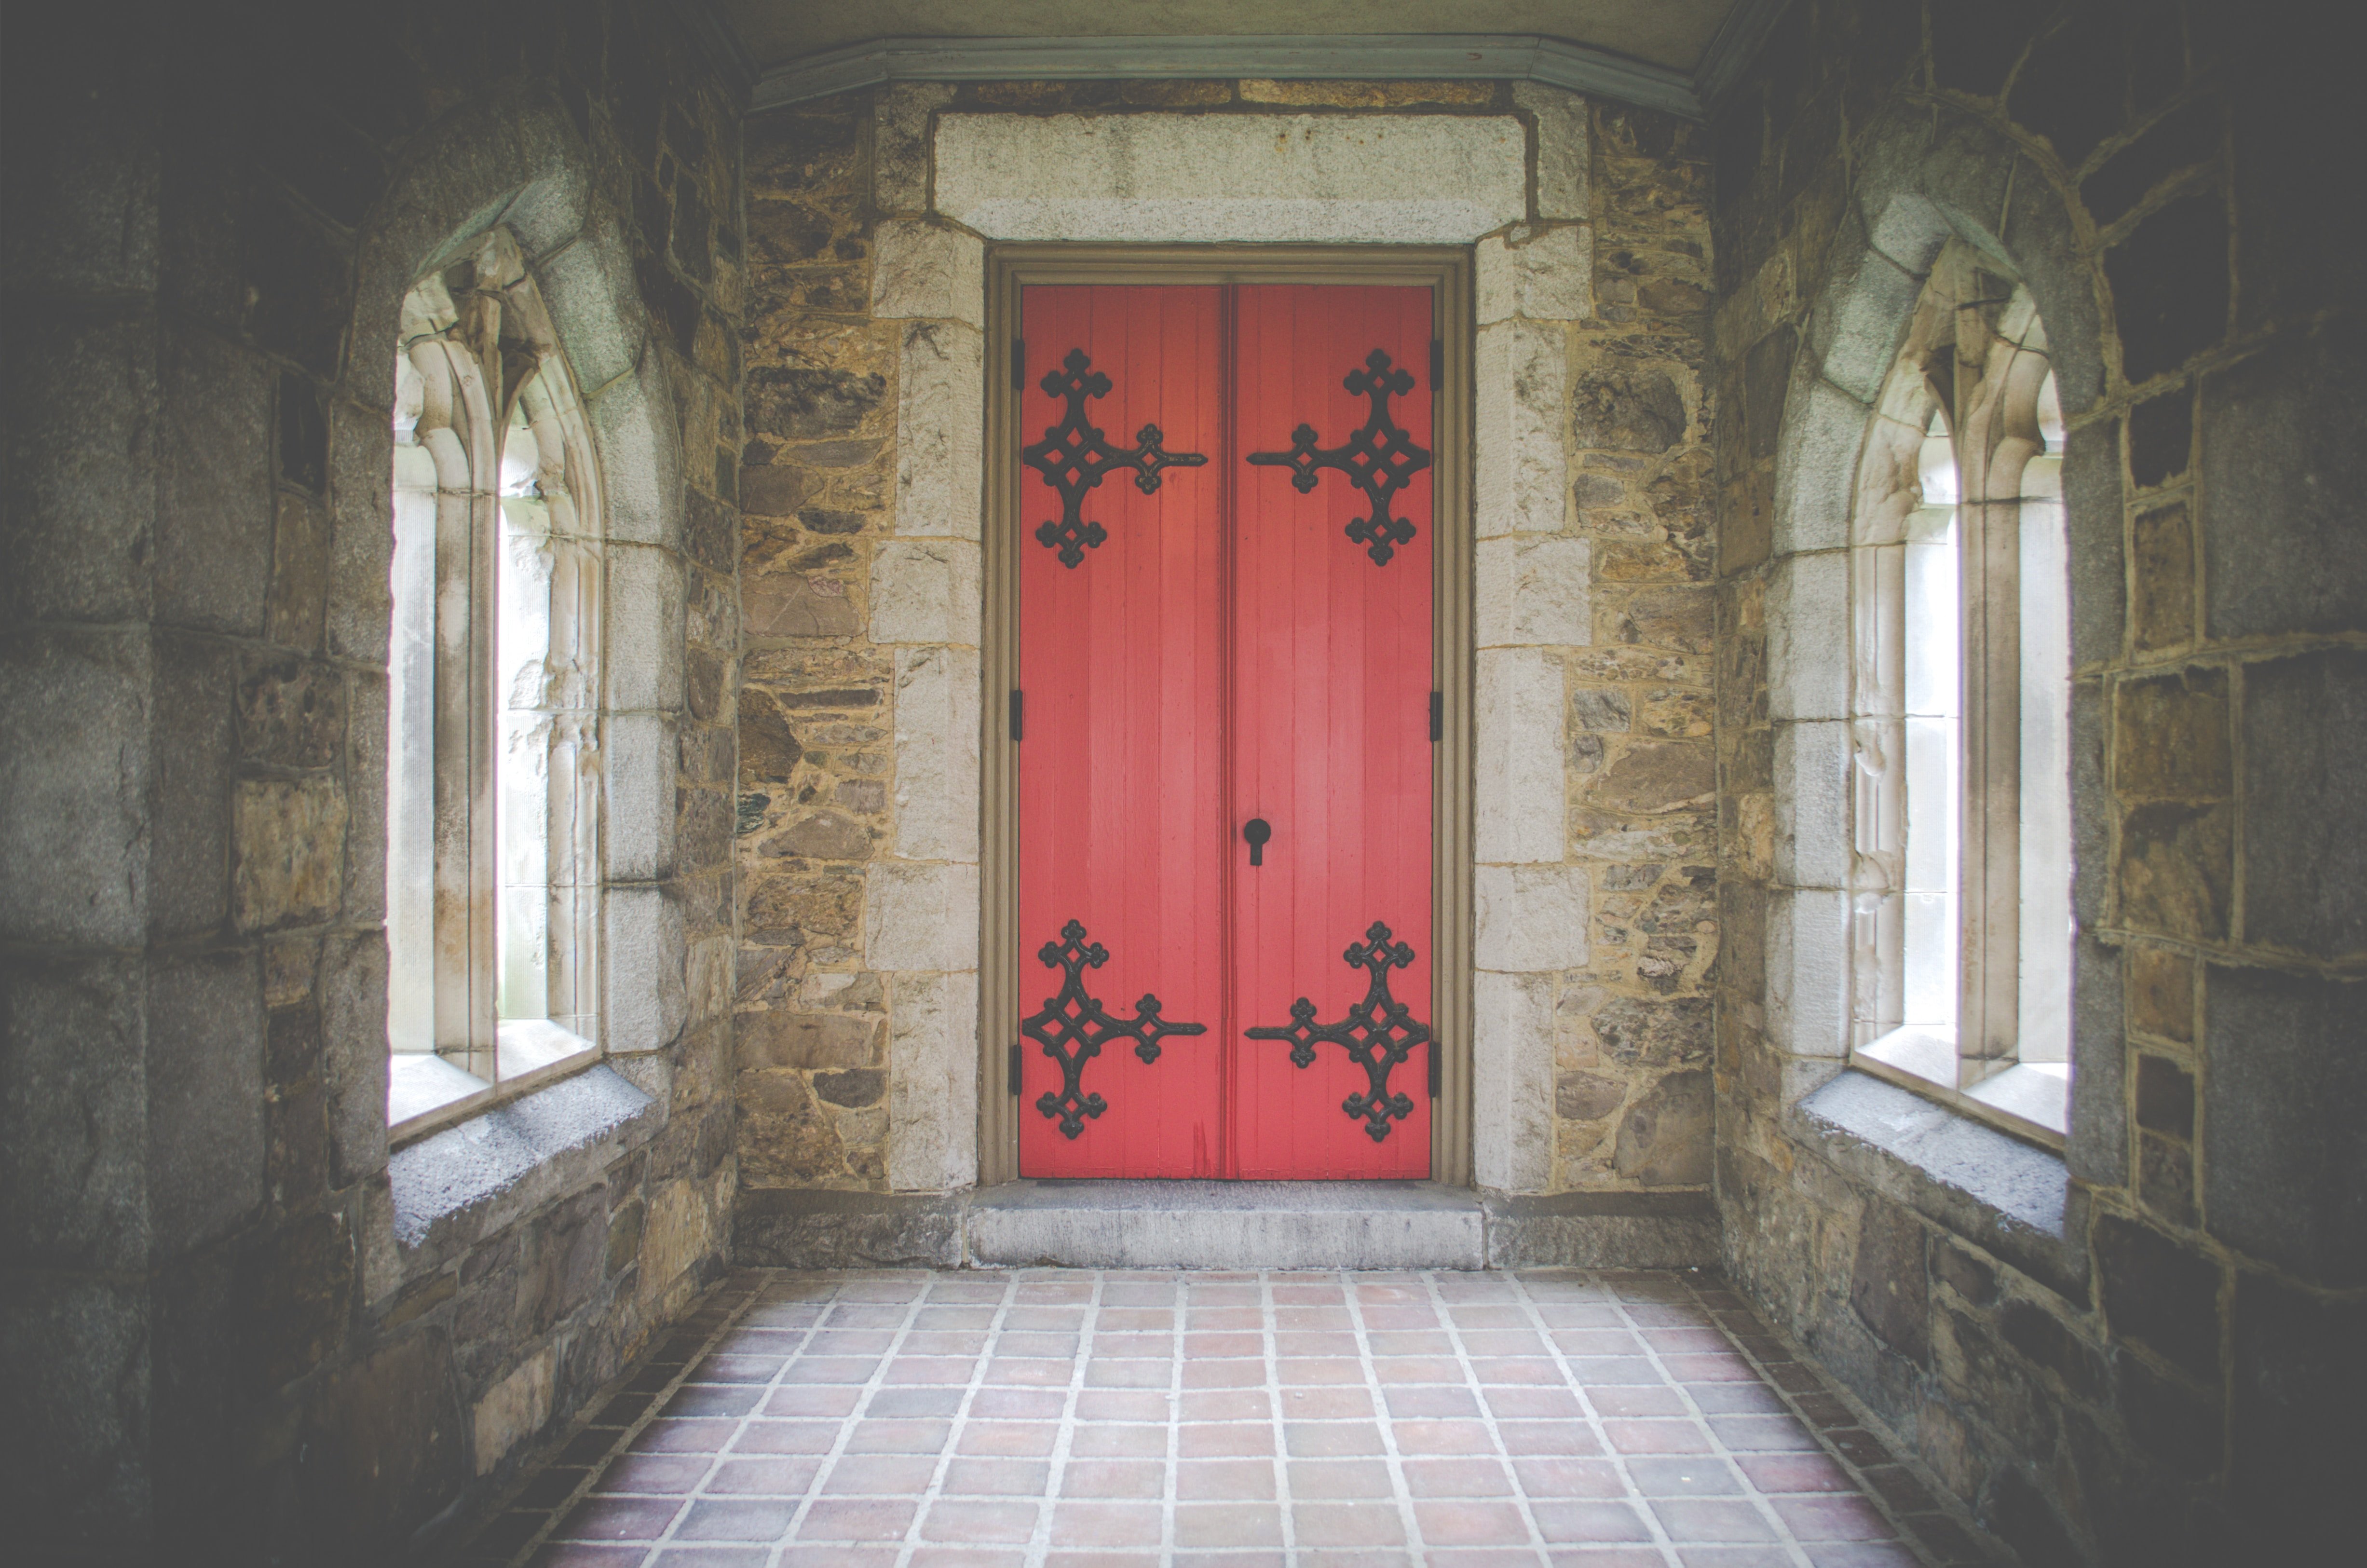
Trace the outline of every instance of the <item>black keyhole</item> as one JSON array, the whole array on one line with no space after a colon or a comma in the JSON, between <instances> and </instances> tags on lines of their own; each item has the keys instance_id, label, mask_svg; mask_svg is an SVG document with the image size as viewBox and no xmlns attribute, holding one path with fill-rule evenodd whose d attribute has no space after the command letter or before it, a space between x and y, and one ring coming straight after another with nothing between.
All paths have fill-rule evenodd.
<instances>
[{"instance_id":1,"label":"black keyhole","mask_svg":"<svg viewBox=\"0 0 2367 1568\"><path fill-rule=\"evenodd\" d=\"M1254 868L1262 865L1263 847L1272 835L1272 827L1263 818L1252 818L1243 826L1242 835L1251 846L1250 863Z\"/></svg>"}]
</instances>

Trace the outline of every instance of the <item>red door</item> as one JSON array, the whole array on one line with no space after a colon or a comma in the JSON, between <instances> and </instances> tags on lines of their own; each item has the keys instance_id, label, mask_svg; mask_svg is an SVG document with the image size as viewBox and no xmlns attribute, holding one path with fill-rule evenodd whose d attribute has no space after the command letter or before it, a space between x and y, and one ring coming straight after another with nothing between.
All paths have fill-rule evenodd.
<instances>
[{"instance_id":1,"label":"red door","mask_svg":"<svg viewBox=\"0 0 2367 1568\"><path fill-rule=\"evenodd\" d=\"M1020 1171L1029 1176L1421 1177L1429 1175L1432 857L1432 292L1416 287L1036 287L1024 290L1018 742L1021 958Z\"/></svg>"}]
</instances>

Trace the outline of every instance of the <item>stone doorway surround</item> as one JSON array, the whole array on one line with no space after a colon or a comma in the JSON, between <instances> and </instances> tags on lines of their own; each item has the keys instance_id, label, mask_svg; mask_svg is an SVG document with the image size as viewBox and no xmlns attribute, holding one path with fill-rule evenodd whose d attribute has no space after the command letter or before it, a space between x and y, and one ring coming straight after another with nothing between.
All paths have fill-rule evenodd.
<instances>
[{"instance_id":1,"label":"stone doorway surround","mask_svg":"<svg viewBox=\"0 0 2367 1568\"><path fill-rule=\"evenodd\" d=\"M1455 1175L1496 1197L1531 1194L1550 1219L1528 1259L1666 1265L1715 1253L1705 1166L1673 1176L1621 1151L1619 1191L1559 1191L1557 1041L1589 959L1597 889L1572 841L1571 653L1595 644L1594 542L1574 528L1571 335L1595 313L1589 105L1561 89L1515 82L1488 113L969 113L946 84L893 83L874 97L871 318L897 324L893 524L869 560L867 635L893 665L894 824L862 873L863 963L887 994L884 1193L742 1185L738 1249L743 1262L967 1261L973 1214L1002 1189L981 1189L980 1056L993 1047L984 1085L1001 1092L1001 1046L981 1028L981 755L984 648L985 390L993 350L985 338L991 244L1472 246L1472 463L1470 882L1468 1157ZM1655 1092L1696 1097L1705 1138L1709 1075L1693 1069L1637 1096L1610 1091L1612 1125ZM1601 1246L1636 1219L1654 1234L1634 1258ZM1714 940L1685 944L1673 970L1699 971L1716 951ZM1694 1068L1699 1055L1650 1043L1644 1061ZM1668 390L1674 430L1700 417Z\"/></svg>"}]
</instances>

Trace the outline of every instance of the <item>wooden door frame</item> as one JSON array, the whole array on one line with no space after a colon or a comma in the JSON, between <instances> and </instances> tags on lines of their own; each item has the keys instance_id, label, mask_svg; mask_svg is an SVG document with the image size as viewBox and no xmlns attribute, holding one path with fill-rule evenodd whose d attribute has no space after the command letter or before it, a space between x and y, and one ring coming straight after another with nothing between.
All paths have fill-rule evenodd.
<instances>
[{"instance_id":1,"label":"wooden door frame","mask_svg":"<svg viewBox=\"0 0 2367 1568\"><path fill-rule=\"evenodd\" d=\"M981 1187L1017 1180L1020 1101L1007 1085L1008 1056L1022 1014L1023 937L1018 929L1017 749L1010 735L1008 695L1017 681L1019 553L1025 540L1021 485L1022 400L1011 374L1022 287L1044 285L1389 284L1432 288L1444 372L1434 396L1433 515L1433 683L1443 696L1443 734L1433 748L1433 974L1432 1017L1442 1048L1441 1092L1432 1115L1432 1179L1461 1187L1472 1185L1472 835L1473 350L1472 254L1468 247L1018 243L989 245L986 253L983 548L979 1148Z\"/></svg>"}]
</instances>

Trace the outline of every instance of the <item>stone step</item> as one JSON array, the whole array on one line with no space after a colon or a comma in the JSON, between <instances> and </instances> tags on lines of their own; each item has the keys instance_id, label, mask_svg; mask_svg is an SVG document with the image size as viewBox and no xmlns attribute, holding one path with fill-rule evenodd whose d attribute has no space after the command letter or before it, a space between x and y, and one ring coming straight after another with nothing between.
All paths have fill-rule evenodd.
<instances>
[{"instance_id":1,"label":"stone step","mask_svg":"<svg viewBox=\"0 0 2367 1568\"><path fill-rule=\"evenodd\" d=\"M744 1188L735 1210L735 1261L746 1266L820 1268L845 1267L1455 1269L1551 1267L1666 1268L1714 1265L1720 1259L1719 1218L1709 1193L1698 1191L1508 1195L1428 1182L1018 1181L990 1187L934 1195Z\"/></svg>"}]
</instances>

